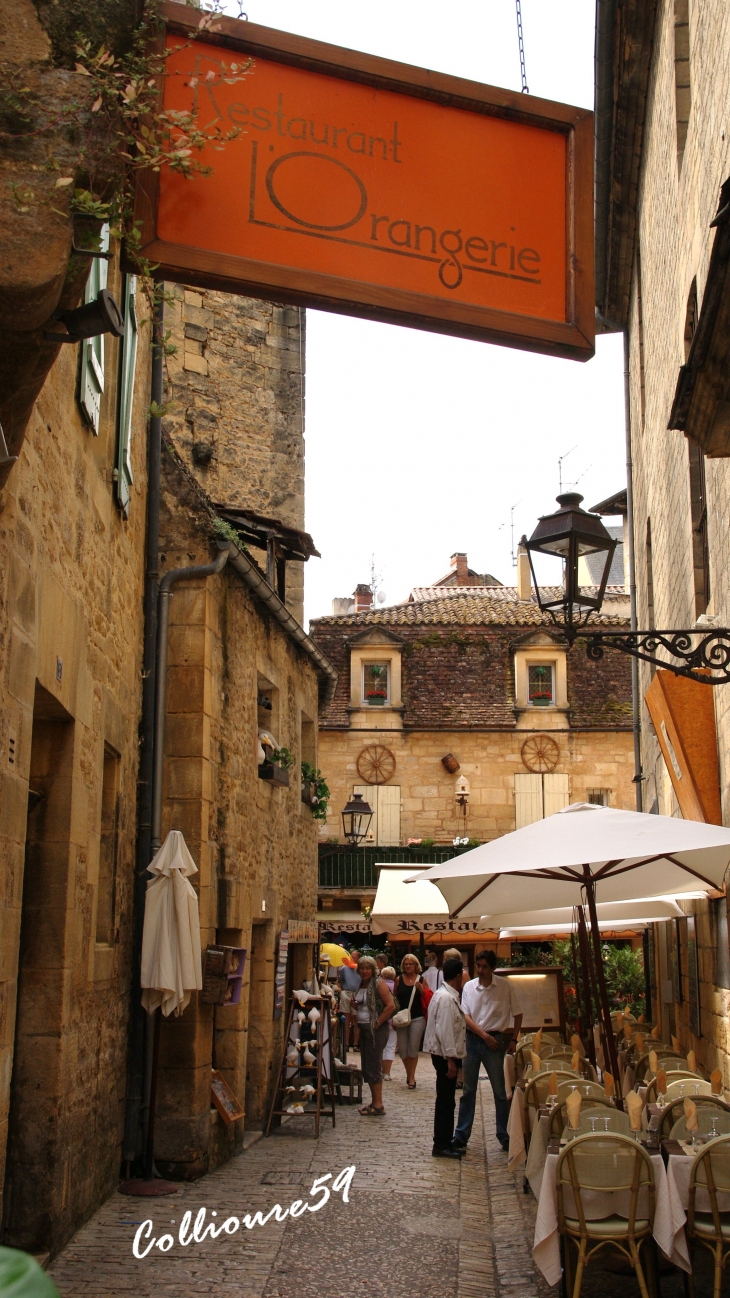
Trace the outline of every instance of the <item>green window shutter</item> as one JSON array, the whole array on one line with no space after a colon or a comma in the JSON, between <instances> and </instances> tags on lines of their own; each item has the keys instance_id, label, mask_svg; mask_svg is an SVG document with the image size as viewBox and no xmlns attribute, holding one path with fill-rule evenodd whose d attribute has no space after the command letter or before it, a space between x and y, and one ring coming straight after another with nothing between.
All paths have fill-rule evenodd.
<instances>
[{"instance_id":1,"label":"green window shutter","mask_svg":"<svg viewBox=\"0 0 730 1298\"><path fill-rule=\"evenodd\" d=\"M138 326L136 310L136 276L128 275L125 281L123 308L125 327L120 358L120 372L116 466L114 475L117 502L124 516L128 516L133 477L131 463L131 447L133 400L138 334Z\"/></svg>"},{"instance_id":2,"label":"green window shutter","mask_svg":"<svg viewBox=\"0 0 730 1298\"><path fill-rule=\"evenodd\" d=\"M79 396L79 402L83 415L96 436L99 432L101 396L104 389L104 334L93 338L84 340L81 345ZM108 264L103 258L92 258L92 265L85 291L84 302L88 303L96 299L99 293L107 285ZM108 224L103 226L101 233L101 251L109 251L109 228Z\"/></svg>"}]
</instances>

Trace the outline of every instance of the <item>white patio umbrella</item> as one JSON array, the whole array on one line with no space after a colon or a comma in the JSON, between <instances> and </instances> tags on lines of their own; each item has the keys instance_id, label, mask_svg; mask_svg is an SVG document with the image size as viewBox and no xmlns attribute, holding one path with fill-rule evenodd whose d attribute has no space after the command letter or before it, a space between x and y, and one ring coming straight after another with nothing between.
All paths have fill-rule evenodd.
<instances>
[{"instance_id":1,"label":"white patio umbrella","mask_svg":"<svg viewBox=\"0 0 730 1298\"><path fill-rule=\"evenodd\" d=\"M370 915L371 930L373 934L404 932L422 932L427 926L431 931L434 925L440 925L445 932L449 930L449 907L436 884L423 881L408 885L405 881L413 875L412 867L395 867L381 866L378 876L378 884Z\"/></svg>"},{"instance_id":2,"label":"white patio umbrella","mask_svg":"<svg viewBox=\"0 0 730 1298\"><path fill-rule=\"evenodd\" d=\"M634 901L621 902L597 903L596 908L599 927L612 929L645 926L651 923L684 917L684 913L672 898L648 898ZM555 909L505 912L497 915L487 914L481 916L478 930L515 929L543 932L571 931L577 924L575 908L564 907Z\"/></svg>"},{"instance_id":3,"label":"white patio umbrella","mask_svg":"<svg viewBox=\"0 0 730 1298\"><path fill-rule=\"evenodd\" d=\"M458 857L410 877L436 883L447 901L451 918L502 914L524 909L526 897L535 909L587 905L592 929L597 982L607 1050L615 1076L617 1066L602 960L596 904L597 891L602 901L617 902L670 894L679 898L703 886L710 890L722 888L730 859L730 828L580 803L570 805L554 815L492 841Z\"/></svg>"},{"instance_id":4,"label":"white patio umbrella","mask_svg":"<svg viewBox=\"0 0 730 1298\"><path fill-rule=\"evenodd\" d=\"M188 879L198 871L180 830L171 830L147 869L153 876L146 889L141 962L142 1005L152 1015L159 1006L164 1016L181 1014L189 1002L192 991L202 989L202 973L199 916L197 896Z\"/></svg>"}]
</instances>

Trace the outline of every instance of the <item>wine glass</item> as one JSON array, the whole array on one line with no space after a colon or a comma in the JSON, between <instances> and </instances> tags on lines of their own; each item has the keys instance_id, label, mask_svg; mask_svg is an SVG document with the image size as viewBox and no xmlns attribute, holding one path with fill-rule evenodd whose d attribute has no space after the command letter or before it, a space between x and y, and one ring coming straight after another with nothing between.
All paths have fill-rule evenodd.
<instances>
[{"instance_id":1,"label":"wine glass","mask_svg":"<svg viewBox=\"0 0 730 1298\"><path fill-rule=\"evenodd\" d=\"M699 1096L700 1090L699 1083L695 1083L694 1086L694 1092L695 1096Z\"/></svg>"},{"instance_id":2,"label":"wine glass","mask_svg":"<svg viewBox=\"0 0 730 1298\"><path fill-rule=\"evenodd\" d=\"M680 1089L680 1098L684 1099L685 1095L685 1085L686 1084L682 1083Z\"/></svg>"},{"instance_id":3,"label":"wine glass","mask_svg":"<svg viewBox=\"0 0 730 1298\"><path fill-rule=\"evenodd\" d=\"M604 1125L604 1132L609 1134L610 1128L610 1117L604 1117L601 1119Z\"/></svg>"},{"instance_id":4,"label":"wine glass","mask_svg":"<svg viewBox=\"0 0 730 1298\"><path fill-rule=\"evenodd\" d=\"M718 1136L717 1123L717 1117L713 1116L711 1120L710 1139L714 1139Z\"/></svg>"},{"instance_id":5,"label":"wine glass","mask_svg":"<svg viewBox=\"0 0 730 1298\"><path fill-rule=\"evenodd\" d=\"M596 1130L596 1124L598 1119L593 1116L589 1116L588 1119L589 1125L590 1123L591 1134L595 1134Z\"/></svg>"}]
</instances>

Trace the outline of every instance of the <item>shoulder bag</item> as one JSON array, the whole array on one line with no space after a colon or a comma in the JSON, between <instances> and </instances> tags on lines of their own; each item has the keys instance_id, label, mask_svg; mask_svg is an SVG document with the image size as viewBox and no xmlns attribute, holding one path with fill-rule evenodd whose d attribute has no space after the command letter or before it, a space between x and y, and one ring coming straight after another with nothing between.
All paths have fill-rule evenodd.
<instances>
[{"instance_id":1,"label":"shoulder bag","mask_svg":"<svg viewBox=\"0 0 730 1298\"><path fill-rule=\"evenodd\" d=\"M391 1021L394 1028L396 1029L409 1026L411 1022L411 1009L415 994L418 987L418 982L415 981L407 1008L402 1009L395 1014Z\"/></svg>"}]
</instances>

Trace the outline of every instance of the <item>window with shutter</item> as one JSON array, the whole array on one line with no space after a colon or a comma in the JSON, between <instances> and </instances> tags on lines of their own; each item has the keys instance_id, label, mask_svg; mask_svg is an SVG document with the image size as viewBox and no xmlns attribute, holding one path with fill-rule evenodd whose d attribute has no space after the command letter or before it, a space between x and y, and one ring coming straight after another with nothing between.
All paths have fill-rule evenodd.
<instances>
[{"instance_id":1,"label":"window with shutter","mask_svg":"<svg viewBox=\"0 0 730 1298\"><path fill-rule=\"evenodd\" d=\"M354 785L354 793L360 793L372 809L373 815L364 846L399 846L401 839L401 787L392 785Z\"/></svg>"},{"instance_id":2,"label":"window with shutter","mask_svg":"<svg viewBox=\"0 0 730 1298\"><path fill-rule=\"evenodd\" d=\"M84 340L81 345L79 396L79 404L85 419L96 436L99 432L101 396L104 389L104 334L93 338ZM91 270L87 281L84 298L85 304L95 300L99 293L107 285L108 265L104 258L93 258ZM101 251L109 251L109 227L107 223L101 230Z\"/></svg>"},{"instance_id":3,"label":"window with shutter","mask_svg":"<svg viewBox=\"0 0 730 1298\"><path fill-rule=\"evenodd\" d=\"M123 310L125 326L120 358L117 446L115 473L116 500L125 517L129 515L130 491L133 480L131 461L131 443L134 384L137 350L138 328L136 309L136 277L129 274L126 278L123 302Z\"/></svg>"},{"instance_id":4,"label":"window with shutter","mask_svg":"<svg viewBox=\"0 0 730 1298\"><path fill-rule=\"evenodd\" d=\"M543 774L543 813L545 817L552 815L569 804L569 777L567 773Z\"/></svg>"},{"instance_id":5,"label":"window with shutter","mask_svg":"<svg viewBox=\"0 0 730 1298\"><path fill-rule=\"evenodd\" d=\"M538 774L516 773L514 778L515 782L515 799L516 829L520 829L543 818L543 799L542 776Z\"/></svg>"}]
</instances>

